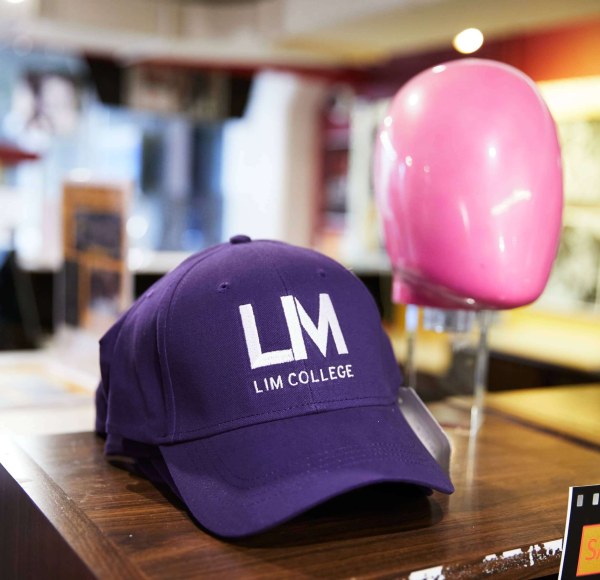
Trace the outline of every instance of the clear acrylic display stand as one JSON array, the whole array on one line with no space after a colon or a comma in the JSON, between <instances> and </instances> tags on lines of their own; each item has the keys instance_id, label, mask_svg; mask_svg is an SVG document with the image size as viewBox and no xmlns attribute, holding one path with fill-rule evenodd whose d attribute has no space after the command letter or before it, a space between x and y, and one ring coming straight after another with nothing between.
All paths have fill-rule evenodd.
<instances>
[{"instance_id":1,"label":"clear acrylic display stand","mask_svg":"<svg viewBox=\"0 0 600 580\"><path fill-rule=\"evenodd\" d=\"M456 397L457 405L470 404L470 412L463 420L444 427L454 427L476 434L483 420L482 408L487 385L487 376L489 353L487 341L488 337L488 330L491 320L491 311L451 310L407 305L405 315L405 327L407 342L407 351L405 367L406 383L421 395L423 390L419 383L416 354L419 344L419 331L428 331L446 335L450 352L450 361L446 371L433 386L429 385L428 399L440 400Z\"/></svg>"}]
</instances>

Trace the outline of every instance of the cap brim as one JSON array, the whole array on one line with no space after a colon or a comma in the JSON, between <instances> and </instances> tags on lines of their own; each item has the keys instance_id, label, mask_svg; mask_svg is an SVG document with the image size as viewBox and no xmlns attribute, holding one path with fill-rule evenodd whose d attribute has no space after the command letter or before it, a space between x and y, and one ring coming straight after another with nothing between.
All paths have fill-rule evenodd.
<instances>
[{"instance_id":1,"label":"cap brim","mask_svg":"<svg viewBox=\"0 0 600 580\"><path fill-rule=\"evenodd\" d=\"M396 405L352 408L308 415L254 425L198 440L161 446L163 457L179 493L194 517L209 531L224 537L242 537L269 529L335 496L367 485L384 482L399 482L412 484L450 494L455 490L448 477L423 446L406 422Z\"/></svg>"}]
</instances>

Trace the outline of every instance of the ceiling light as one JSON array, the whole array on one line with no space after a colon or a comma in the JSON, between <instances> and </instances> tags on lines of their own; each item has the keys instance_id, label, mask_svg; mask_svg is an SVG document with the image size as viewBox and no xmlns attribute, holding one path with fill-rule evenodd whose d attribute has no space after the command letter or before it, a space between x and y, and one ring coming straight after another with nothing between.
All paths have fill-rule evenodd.
<instances>
[{"instance_id":1,"label":"ceiling light","mask_svg":"<svg viewBox=\"0 0 600 580\"><path fill-rule=\"evenodd\" d=\"M19 4L25 1L23 0L5 0L5 2L12 4Z\"/></svg>"},{"instance_id":2,"label":"ceiling light","mask_svg":"<svg viewBox=\"0 0 600 580\"><path fill-rule=\"evenodd\" d=\"M482 46L484 39L482 32L478 29L474 28L469 28L462 31L455 36L453 40L453 46L459 53L468 54L475 52Z\"/></svg>"}]
</instances>

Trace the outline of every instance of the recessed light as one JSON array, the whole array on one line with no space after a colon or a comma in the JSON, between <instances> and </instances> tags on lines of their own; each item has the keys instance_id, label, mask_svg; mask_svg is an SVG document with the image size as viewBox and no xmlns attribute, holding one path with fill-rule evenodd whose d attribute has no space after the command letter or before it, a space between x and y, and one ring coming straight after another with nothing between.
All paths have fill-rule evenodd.
<instances>
[{"instance_id":1,"label":"recessed light","mask_svg":"<svg viewBox=\"0 0 600 580\"><path fill-rule=\"evenodd\" d=\"M5 0L6 3L13 4L19 4L24 2L24 0Z\"/></svg>"},{"instance_id":2,"label":"recessed light","mask_svg":"<svg viewBox=\"0 0 600 580\"><path fill-rule=\"evenodd\" d=\"M454 47L459 53L468 54L475 52L482 46L484 39L482 32L476 28L469 28L462 31L455 36L453 42Z\"/></svg>"}]
</instances>

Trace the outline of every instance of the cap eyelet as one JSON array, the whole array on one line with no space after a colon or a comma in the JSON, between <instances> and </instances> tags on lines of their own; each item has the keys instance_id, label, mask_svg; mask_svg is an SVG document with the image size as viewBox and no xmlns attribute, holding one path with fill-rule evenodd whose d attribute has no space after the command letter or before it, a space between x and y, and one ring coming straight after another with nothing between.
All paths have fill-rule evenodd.
<instances>
[{"instance_id":1,"label":"cap eyelet","mask_svg":"<svg viewBox=\"0 0 600 580\"><path fill-rule=\"evenodd\" d=\"M325 278L327 274L326 274L325 270L321 269L318 269L317 272L320 277Z\"/></svg>"},{"instance_id":2,"label":"cap eyelet","mask_svg":"<svg viewBox=\"0 0 600 580\"><path fill-rule=\"evenodd\" d=\"M217 291L219 292L223 292L227 291L230 287L230 283L228 282L223 282L218 286Z\"/></svg>"}]
</instances>

